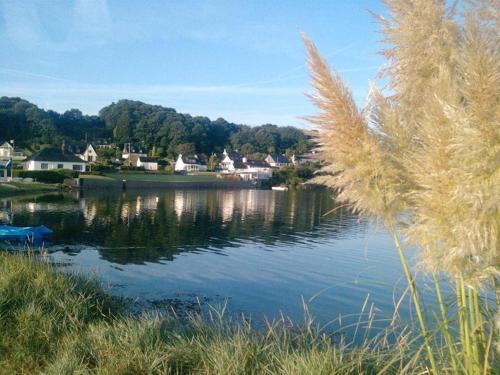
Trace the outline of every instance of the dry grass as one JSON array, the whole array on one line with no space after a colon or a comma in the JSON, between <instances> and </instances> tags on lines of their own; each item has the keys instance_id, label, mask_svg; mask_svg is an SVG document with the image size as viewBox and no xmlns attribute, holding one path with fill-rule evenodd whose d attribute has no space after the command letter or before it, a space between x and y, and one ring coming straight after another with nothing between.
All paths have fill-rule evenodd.
<instances>
[{"instance_id":1,"label":"dry grass","mask_svg":"<svg viewBox=\"0 0 500 375\"><path fill-rule=\"evenodd\" d=\"M459 348L452 347L452 354L457 355L456 371L478 374L488 369L491 352L487 334L494 332L491 322L486 323L482 314L479 297L481 290L498 284L500 260L498 236L500 227L500 42L497 23L500 4L496 1L473 0L464 6L448 7L447 2L438 0L385 0L390 19L378 17L384 40L390 47L382 51L388 62L383 74L389 85L381 92L373 87L366 107L360 110L338 74L331 71L312 43L305 37L313 86L317 92L311 97L320 114L309 118L320 130L319 141L323 148L324 157L330 164L324 169L331 175L319 177L319 181L339 190L338 198L363 215L380 219L393 233L414 302L427 348L428 358L434 373L438 373L428 332L428 318L424 316L412 275L397 234L403 233L406 241L420 249L421 265L431 273L443 272L456 280L460 338ZM446 336L451 340L450 328L447 321L442 321Z\"/></svg>"}]
</instances>

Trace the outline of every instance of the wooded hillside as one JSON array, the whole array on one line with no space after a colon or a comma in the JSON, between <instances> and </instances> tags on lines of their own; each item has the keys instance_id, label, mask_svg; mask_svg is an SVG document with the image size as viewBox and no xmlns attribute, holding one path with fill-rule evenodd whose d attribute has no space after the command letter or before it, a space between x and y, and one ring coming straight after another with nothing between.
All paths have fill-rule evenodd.
<instances>
[{"instance_id":1,"label":"wooded hillside","mask_svg":"<svg viewBox=\"0 0 500 375\"><path fill-rule=\"evenodd\" d=\"M59 146L63 140L68 143L82 146L86 143L105 139L119 146L129 142L142 146L158 156L171 156L181 153L198 153L208 155L214 152L220 152L225 148L239 150L244 154L263 153L305 153L309 146L308 136L301 130L293 127L280 127L270 124L253 127L228 122L222 118L213 121L206 117L178 113L175 109L129 100L121 100L101 109L98 116L83 115L78 109L71 109L61 114L50 110L44 110L21 98L1 97L0 102L0 140L15 140L17 146L35 150L44 145Z\"/></svg>"}]
</instances>

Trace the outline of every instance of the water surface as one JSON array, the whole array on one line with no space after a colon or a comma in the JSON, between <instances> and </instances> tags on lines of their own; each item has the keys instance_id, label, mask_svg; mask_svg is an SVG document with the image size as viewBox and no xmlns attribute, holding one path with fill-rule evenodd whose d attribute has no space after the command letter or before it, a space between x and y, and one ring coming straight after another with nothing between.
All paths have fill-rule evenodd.
<instances>
[{"instance_id":1,"label":"water surface","mask_svg":"<svg viewBox=\"0 0 500 375\"><path fill-rule=\"evenodd\" d=\"M155 301L184 301L188 306L198 299L204 304L214 305L227 303L227 314L235 316L244 314L259 322L263 316L273 320L283 314L299 321L304 318L303 301L307 302L310 311L318 323L325 324L339 316L359 313L367 295L381 316L391 316L394 304L404 287L400 265L390 237L385 231L336 206L329 191L318 189L314 190L280 192L261 190L169 190L157 192L87 192L76 194L54 194L0 201L5 221L21 226L46 225L55 231L48 249L52 258L66 269L96 275L117 295L129 297L146 306ZM409 309L406 303L399 308L403 316L408 315ZM169 303L156 305L167 309Z\"/></svg>"}]
</instances>

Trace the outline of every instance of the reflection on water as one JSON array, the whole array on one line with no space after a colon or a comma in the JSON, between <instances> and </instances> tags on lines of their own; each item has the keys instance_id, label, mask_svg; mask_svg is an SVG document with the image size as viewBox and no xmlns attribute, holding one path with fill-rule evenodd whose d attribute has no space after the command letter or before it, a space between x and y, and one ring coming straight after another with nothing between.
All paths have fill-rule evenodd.
<instances>
[{"instance_id":1,"label":"reflection on water","mask_svg":"<svg viewBox=\"0 0 500 375\"><path fill-rule=\"evenodd\" d=\"M335 207L329 195L318 192L293 192L287 193L257 190L173 190L149 195L123 193L115 194L49 195L10 202L11 221L13 225L46 225L54 230L53 244L66 246L77 245L96 246L102 258L120 264L155 262L163 260L173 260L175 254L193 250L208 251L230 247L240 247L243 241L251 241L272 246L309 241L319 241L346 235L361 228L355 217L341 210L325 219L321 215Z\"/></svg>"},{"instance_id":2,"label":"reflection on water","mask_svg":"<svg viewBox=\"0 0 500 375\"><path fill-rule=\"evenodd\" d=\"M143 300L198 297L228 300L230 312L250 314L255 317L276 317L282 312L296 319L302 318L302 298L310 302L310 310L323 324L340 315L358 312L368 293L379 309L390 315L393 309L393 293L400 277L400 269L388 235L342 209L336 209L329 192L322 190L280 192L257 190L169 190L146 193L87 192L80 194L52 194L39 197L0 201L4 216L13 226L46 225L55 231L49 250L56 261L68 264L69 269L98 274L105 282L114 285L112 292Z\"/></svg>"}]
</instances>

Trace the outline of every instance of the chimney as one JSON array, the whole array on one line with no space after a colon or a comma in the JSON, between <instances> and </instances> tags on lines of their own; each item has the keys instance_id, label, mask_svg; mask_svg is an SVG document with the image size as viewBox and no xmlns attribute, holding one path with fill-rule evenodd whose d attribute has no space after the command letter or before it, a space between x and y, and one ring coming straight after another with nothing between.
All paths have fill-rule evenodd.
<instances>
[{"instance_id":1,"label":"chimney","mask_svg":"<svg viewBox=\"0 0 500 375\"><path fill-rule=\"evenodd\" d=\"M245 155L242 159L242 162L245 163L247 162L247 158Z\"/></svg>"},{"instance_id":2,"label":"chimney","mask_svg":"<svg viewBox=\"0 0 500 375\"><path fill-rule=\"evenodd\" d=\"M64 155L66 147L66 143L64 139L63 141L62 139L61 150Z\"/></svg>"}]
</instances>

